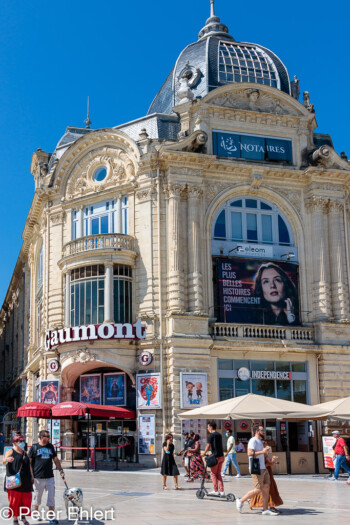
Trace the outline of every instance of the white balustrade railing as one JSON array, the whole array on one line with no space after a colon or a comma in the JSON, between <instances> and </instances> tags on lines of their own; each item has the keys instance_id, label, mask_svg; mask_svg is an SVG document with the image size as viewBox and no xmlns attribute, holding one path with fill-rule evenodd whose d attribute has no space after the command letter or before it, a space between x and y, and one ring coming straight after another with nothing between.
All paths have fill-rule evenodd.
<instances>
[{"instance_id":1,"label":"white balustrade railing","mask_svg":"<svg viewBox=\"0 0 350 525\"><path fill-rule=\"evenodd\" d=\"M212 325L211 324L212 334L217 337L228 337L240 339L259 339L290 340L314 343L314 332L313 328L272 326L270 325L249 325L225 323L216 323Z\"/></svg>"},{"instance_id":2,"label":"white balustrade railing","mask_svg":"<svg viewBox=\"0 0 350 525\"><path fill-rule=\"evenodd\" d=\"M80 238L69 242L63 248L63 257L74 255L78 253L94 250L107 249L135 251L135 242L133 237L121 234L101 234L97 235L93 235Z\"/></svg>"}]
</instances>

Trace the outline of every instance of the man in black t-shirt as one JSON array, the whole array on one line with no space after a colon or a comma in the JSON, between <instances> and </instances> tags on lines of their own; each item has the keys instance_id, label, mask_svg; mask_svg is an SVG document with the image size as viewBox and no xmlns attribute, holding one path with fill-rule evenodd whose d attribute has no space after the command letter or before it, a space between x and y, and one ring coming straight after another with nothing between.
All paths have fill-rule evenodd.
<instances>
[{"instance_id":1,"label":"man in black t-shirt","mask_svg":"<svg viewBox=\"0 0 350 525\"><path fill-rule=\"evenodd\" d=\"M208 442L205 449L204 454L205 454L211 449L213 455L215 455L217 463L216 465L211 467L211 477L213 484L214 490L209 493L209 494L217 496L225 496L224 487L222 478L221 473L222 467L224 460L224 456L222 438L221 434L216 431L217 426L215 421L209 422L207 427L209 434Z\"/></svg>"},{"instance_id":2,"label":"man in black t-shirt","mask_svg":"<svg viewBox=\"0 0 350 525\"><path fill-rule=\"evenodd\" d=\"M55 501L55 484L52 461L54 462L61 475L61 476L64 481L64 473L60 462L53 446L50 442L50 434L44 430L39 432L39 443L32 445L28 455L31 462L34 475L34 486L33 509L38 510L42 497L43 491L47 489L47 505L50 511L54 511ZM49 522L50 525L58 525L58 519L51 519Z\"/></svg>"}]
</instances>

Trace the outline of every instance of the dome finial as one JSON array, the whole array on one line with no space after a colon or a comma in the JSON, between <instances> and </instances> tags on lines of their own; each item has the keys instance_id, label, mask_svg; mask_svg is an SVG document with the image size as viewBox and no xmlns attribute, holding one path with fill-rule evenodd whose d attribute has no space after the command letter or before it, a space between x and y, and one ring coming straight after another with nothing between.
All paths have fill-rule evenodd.
<instances>
[{"instance_id":1,"label":"dome finial","mask_svg":"<svg viewBox=\"0 0 350 525\"><path fill-rule=\"evenodd\" d=\"M210 5L211 3L210 10L210 17L215 17L215 0L210 0Z\"/></svg>"},{"instance_id":2,"label":"dome finial","mask_svg":"<svg viewBox=\"0 0 350 525\"><path fill-rule=\"evenodd\" d=\"M85 125L87 126L84 126L88 129L90 129L90 126L92 122L91 121L89 115L89 95L87 98L87 116L85 120L84 121Z\"/></svg>"}]
</instances>

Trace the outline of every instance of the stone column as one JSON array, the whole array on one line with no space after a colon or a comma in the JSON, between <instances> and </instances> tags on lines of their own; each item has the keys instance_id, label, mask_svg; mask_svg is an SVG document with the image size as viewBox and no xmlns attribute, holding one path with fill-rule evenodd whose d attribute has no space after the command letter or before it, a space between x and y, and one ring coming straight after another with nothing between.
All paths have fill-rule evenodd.
<instances>
[{"instance_id":1,"label":"stone column","mask_svg":"<svg viewBox=\"0 0 350 525\"><path fill-rule=\"evenodd\" d=\"M347 321L349 316L349 297L347 285L345 245L344 233L343 204L340 200L332 199L329 201L328 212L329 243L331 283L331 295L333 310L333 314L335 321Z\"/></svg>"},{"instance_id":2,"label":"stone column","mask_svg":"<svg viewBox=\"0 0 350 525\"><path fill-rule=\"evenodd\" d=\"M330 286L329 279L328 241L325 226L325 215L327 200L322 197L313 196L306 201L306 205L311 213L311 219L312 229L311 233L312 251L312 264L313 272L312 295L312 314L315 321L324 320L331 316Z\"/></svg>"},{"instance_id":3,"label":"stone column","mask_svg":"<svg viewBox=\"0 0 350 525\"><path fill-rule=\"evenodd\" d=\"M70 299L71 291L70 287L71 283L71 276L69 271L68 270L65 274L65 298L64 319L64 323L66 327L70 326L71 322L70 315Z\"/></svg>"},{"instance_id":4,"label":"stone column","mask_svg":"<svg viewBox=\"0 0 350 525\"><path fill-rule=\"evenodd\" d=\"M167 222L168 256L168 310L175 312L184 312L183 281L180 265L180 256L182 256L180 247L181 243L181 237L180 200L181 192L185 189L183 185L179 184L168 184L166 191L168 199Z\"/></svg>"},{"instance_id":5,"label":"stone column","mask_svg":"<svg viewBox=\"0 0 350 525\"><path fill-rule=\"evenodd\" d=\"M77 226L77 233L76 231L77 238L79 238L83 237L83 207L80 207L77 211L77 219L78 217Z\"/></svg>"},{"instance_id":6,"label":"stone column","mask_svg":"<svg viewBox=\"0 0 350 525\"><path fill-rule=\"evenodd\" d=\"M114 309L113 298L113 263L105 263L105 279L104 302L104 322L109 323L113 322L114 318L114 314L113 309Z\"/></svg>"},{"instance_id":7,"label":"stone column","mask_svg":"<svg viewBox=\"0 0 350 525\"><path fill-rule=\"evenodd\" d=\"M200 246L201 240L199 211L200 199L203 193L203 192L198 186L188 186L188 243L187 247L188 259L188 308L190 312L199 313L203 311L203 286L201 266L201 253Z\"/></svg>"},{"instance_id":8,"label":"stone column","mask_svg":"<svg viewBox=\"0 0 350 525\"><path fill-rule=\"evenodd\" d=\"M121 234L122 232L122 200L121 196L118 196L116 199L116 223L115 227L116 229L116 233Z\"/></svg>"}]
</instances>

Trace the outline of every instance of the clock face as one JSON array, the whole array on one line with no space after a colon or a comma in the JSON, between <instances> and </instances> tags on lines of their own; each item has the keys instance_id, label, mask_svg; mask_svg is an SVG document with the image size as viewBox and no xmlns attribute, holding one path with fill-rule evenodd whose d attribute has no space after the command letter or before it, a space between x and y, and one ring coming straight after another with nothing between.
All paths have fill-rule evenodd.
<instances>
[{"instance_id":1,"label":"clock face","mask_svg":"<svg viewBox=\"0 0 350 525\"><path fill-rule=\"evenodd\" d=\"M237 373L238 377L241 381L245 381L249 379L250 377L250 372L248 368L243 367L239 369Z\"/></svg>"}]
</instances>

